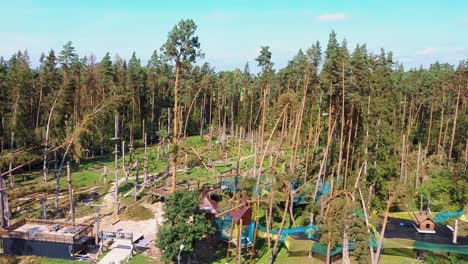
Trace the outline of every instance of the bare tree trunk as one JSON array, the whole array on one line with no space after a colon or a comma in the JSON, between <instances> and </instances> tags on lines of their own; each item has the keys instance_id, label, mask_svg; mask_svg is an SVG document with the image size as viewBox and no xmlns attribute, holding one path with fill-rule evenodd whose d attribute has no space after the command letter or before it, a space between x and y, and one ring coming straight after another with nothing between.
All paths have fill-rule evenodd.
<instances>
[{"instance_id":1,"label":"bare tree trunk","mask_svg":"<svg viewBox=\"0 0 468 264\"><path fill-rule=\"evenodd\" d=\"M305 164L304 177L304 183L307 179L308 169L309 165L310 147L312 140L313 136L312 127L313 111L311 111L309 120L308 125L308 132L306 150ZM312 106L313 108L313 105Z\"/></svg>"},{"instance_id":2,"label":"bare tree trunk","mask_svg":"<svg viewBox=\"0 0 468 264\"><path fill-rule=\"evenodd\" d=\"M379 263L380 256L383 242L385 232L388 221L389 212L394 202L395 198L395 196L394 195L390 195L387 201L386 210L384 215L384 219L381 232L380 233L379 241L378 244L374 261L372 262L375 263Z\"/></svg>"},{"instance_id":3,"label":"bare tree trunk","mask_svg":"<svg viewBox=\"0 0 468 264\"><path fill-rule=\"evenodd\" d=\"M420 168L421 150L421 143L419 143L418 147L418 151L417 164L416 168L415 185L416 190L420 184L422 183L420 175Z\"/></svg>"},{"instance_id":4,"label":"bare tree trunk","mask_svg":"<svg viewBox=\"0 0 468 264\"><path fill-rule=\"evenodd\" d=\"M266 211L266 216L267 234L267 241L268 249L271 249L271 243L270 232L272 220L273 207L274 197L274 191L272 187L270 190L270 195L268 211ZM273 183L274 182L270 183L273 184Z\"/></svg>"},{"instance_id":5,"label":"bare tree trunk","mask_svg":"<svg viewBox=\"0 0 468 264\"><path fill-rule=\"evenodd\" d=\"M402 181L402 179L405 183L406 185L406 179L407 181L405 170L405 153L406 139L406 135L403 135L402 143L401 158L401 162L400 177L400 181Z\"/></svg>"},{"instance_id":6,"label":"bare tree trunk","mask_svg":"<svg viewBox=\"0 0 468 264\"><path fill-rule=\"evenodd\" d=\"M344 173L344 180L343 189L346 189L347 183L347 179L349 163L350 150L351 138L353 126L353 122L354 106L354 101L352 97L351 102L351 111L350 111L348 123L349 123L347 143L346 152L345 170Z\"/></svg>"},{"instance_id":7,"label":"bare tree trunk","mask_svg":"<svg viewBox=\"0 0 468 264\"><path fill-rule=\"evenodd\" d=\"M327 244L326 259L326 264L331 264L331 234L330 230L327 234L328 240Z\"/></svg>"},{"instance_id":8,"label":"bare tree trunk","mask_svg":"<svg viewBox=\"0 0 468 264\"><path fill-rule=\"evenodd\" d=\"M360 196L362 206L365 218L365 221L367 229L367 233L370 234L370 226L368 217L367 210L362 193L361 189L358 189ZM372 247L369 247L371 260L372 264L374 264L374 252Z\"/></svg>"},{"instance_id":9,"label":"bare tree trunk","mask_svg":"<svg viewBox=\"0 0 468 264\"><path fill-rule=\"evenodd\" d=\"M343 233L343 248L342 252L343 252L342 256L343 264L351 264L349 253L349 225L347 221L346 219Z\"/></svg>"},{"instance_id":10,"label":"bare tree trunk","mask_svg":"<svg viewBox=\"0 0 468 264\"><path fill-rule=\"evenodd\" d=\"M201 106L200 107L200 135L202 138L203 134L203 130L205 123L205 115L206 97L206 93L204 93L203 97L203 101Z\"/></svg>"},{"instance_id":11,"label":"bare tree trunk","mask_svg":"<svg viewBox=\"0 0 468 264\"><path fill-rule=\"evenodd\" d=\"M176 188L176 183L177 163L178 141L178 126L177 128L178 122L178 88L180 65L180 63L177 63L176 68L176 74L174 88L174 112L173 133L173 152L171 161L172 173L172 185L171 192L174 192Z\"/></svg>"},{"instance_id":12,"label":"bare tree trunk","mask_svg":"<svg viewBox=\"0 0 468 264\"><path fill-rule=\"evenodd\" d=\"M368 98L367 113L366 127L365 144L365 152L364 171L364 175L367 175L367 170L368 166L367 165L368 157L368 153L369 135L369 127L370 111L370 107L371 97L369 94Z\"/></svg>"},{"instance_id":13,"label":"bare tree trunk","mask_svg":"<svg viewBox=\"0 0 468 264\"><path fill-rule=\"evenodd\" d=\"M432 125L433 119L433 103L431 99L430 115L430 119L429 123L428 134L426 143L426 147L425 148L427 152L430 144L431 138Z\"/></svg>"},{"instance_id":14,"label":"bare tree trunk","mask_svg":"<svg viewBox=\"0 0 468 264\"><path fill-rule=\"evenodd\" d=\"M257 176L255 190L259 190L260 179L262 172L263 164L265 157L266 153L268 150L268 148L274 133L277 127L282 115L280 113L280 116L278 117L272 130L266 146L263 152L260 162L259 167L259 171ZM289 105L290 104L286 104L282 111L282 112L286 111L286 110Z\"/></svg>"},{"instance_id":15,"label":"bare tree trunk","mask_svg":"<svg viewBox=\"0 0 468 264\"><path fill-rule=\"evenodd\" d=\"M295 168L296 159L297 153L301 139L301 135L302 123L304 112L306 101L307 91L309 80L309 72L307 69L307 72L304 77L303 98L302 97L301 107L298 118L297 119L296 127L294 135L295 140L295 142L293 138L293 149L291 167L291 173L293 173Z\"/></svg>"},{"instance_id":16,"label":"bare tree trunk","mask_svg":"<svg viewBox=\"0 0 468 264\"><path fill-rule=\"evenodd\" d=\"M318 176L315 188L314 193L312 197L312 201L315 201L318 190L318 188L320 181L320 176L324 170L326 162L327 162L329 149L331 142L332 135L336 124L336 119L333 123L333 125L329 132L328 138L327 139L327 143L325 148L323 157L318 174ZM306 184L302 185L305 186L305 185Z\"/></svg>"},{"instance_id":17,"label":"bare tree trunk","mask_svg":"<svg viewBox=\"0 0 468 264\"><path fill-rule=\"evenodd\" d=\"M249 130L249 134L252 134L252 129L253 113L253 98L254 98L253 94L253 90L251 90L250 93L250 105L249 122L248 128Z\"/></svg>"},{"instance_id":18,"label":"bare tree trunk","mask_svg":"<svg viewBox=\"0 0 468 264\"><path fill-rule=\"evenodd\" d=\"M449 127L450 121L450 117L448 116L447 118L445 127L443 135L442 144L442 151L444 151L446 147L447 137L447 135Z\"/></svg>"},{"instance_id":19,"label":"bare tree trunk","mask_svg":"<svg viewBox=\"0 0 468 264\"><path fill-rule=\"evenodd\" d=\"M440 153L441 143L442 139L442 135L444 123L444 114L445 106L444 108L445 100L445 90L443 85L442 88L442 102L441 111L440 126L438 138L437 151L437 155L441 154Z\"/></svg>"},{"instance_id":20,"label":"bare tree trunk","mask_svg":"<svg viewBox=\"0 0 468 264\"><path fill-rule=\"evenodd\" d=\"M155 87L153 82L152 86L150 102L151 104L151 116L150 123L151 121L150 128L150 144L153 144L153 138L155 131L155 124L154 126L155 120Z\"/></svg>"},{"instance_id":21,"label":"bare tree trunk","mask_svg":"<svg viewBox=\"0 0 468 264\"><path fill-rule=\"evenodd\" d=\"M271 252L271 256L269 262L271 264L275 261L276 255L277 252L276 252L278 244L281 238L283 229L285 223L285 219L287 214L290 201L290 188L289 183L286 187L286 193L287 199L286 197L285 207L283 212L282 219L279 230L278 231L277 238L275 241L273 248Z\"/></svg>"},{"instance_id":22,"label":"bare tree trunk","mask_svg":"<svg viewBox=\"0 0 468 264\"><path fill-rule=\"evenodd\" d=\"M459 103L460 99L461 87L461 76L459 76L458 87L457 99L455 107L455 111L453 125L451 140L450 147L448 155L448 160L451 161L453 148L454 143L455 139L456 130L458 113Z\"/></svg>"},{"instance_id":23,"label":"bare tree trunk","mask_svg":"<svg viewBox=\"0 0 468 264\"><path fill-rule=\"evenodd\" d=\"M190 116L191 110L199 94L203 87L201 84L200 86L192 100L187 113L184 127L184 139L186 136L186 132L188 123Z\"/></svg>"},{"instance_id":24,"label":"bare tree trunk","mask_svg":"<svg viewBox=\"0 0 468 264\"><path fill-rule=\"evenodd\" d=\"M344 137L345 116L344 110L345 104L345 64L343 61L342 68L342 94L341 119L340 140L338 157L337 176L337 181L339 181L341 174L341 168L343 155Z\"/></svg>"},{"instance_id":25,"label":"bare tree trunk","mask_svg":"<svg viewBox=\"0 0 468 264\"><path fill-rule=\"evenodd\" d=\"M71 221L74 227L75 225L75 214L74 201L73 192L71 174L71 170L70 165L71 164L67 163L67 178L69 194L70 211Z\"/></svg>"}]
</instances>

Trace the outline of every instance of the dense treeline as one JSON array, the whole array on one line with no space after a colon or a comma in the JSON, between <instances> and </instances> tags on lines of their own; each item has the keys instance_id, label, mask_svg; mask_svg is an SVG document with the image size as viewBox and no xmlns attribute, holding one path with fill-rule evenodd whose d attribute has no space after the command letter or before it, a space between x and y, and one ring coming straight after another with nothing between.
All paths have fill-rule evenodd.
<instances>
[{"instance_id":1,"label":"dense treeline","mask_svg":"<svg viewBox=\"0 0 468 264\"><path fill-rule=\"evenodd\" d=\"M365 44L358 44L353 50L349 49L346 40L339 42L335 32L331 32L325 48L318 41L297 53L283 69L273 69L274 54L265 45L256 59L262 70L257 74L252 74L247 63L244 69L217 72L209 63L194 65L195 57L184 58L170 53L170 41L153 53L146 66L134 53L128 61L116 55L113 59L108 52L99 62L94 56L80 58L70 41L57 53L53 50L41 55L39 67L33 70L27 51L19 51L8 60L0 58L0 147L3 154L40 145L38 152L62 144L87 116L110 98L118 97L119 103L110 108L81 133L72 151L73 159L111 153L114 133L114 114L119 113L121 138L133 145L141 144L145 132L149 143L154 144L173 135L174 119L178 122L176 129L178 137L215 133L221 141L228 135L238 135L241 127L247 139L256 144L261 168L271 132L281 149L286 150L275 165L282 168L282 172L264 172L285 174L305 182L315 177L335 181L335 196L340 196L340 191L352 193L353 198L361 188L373 208L389 210L397 196L388 187L389 181L411 187L413 196L417 194L431 195L437 210L458 210L466 203L466 174L468 154L467 122L468 60L462 61L457 65L435 62L427 68L405 70L402 65L393 59L393 54L382 49L379 54L369 53ZM346 235L352 224L332 223L324 219L320 220L331 234L325 242L333 246L332 229ZM1 166L5 172L11 162L19 165L20 160L4 154ZM335 214L334 219L348 219L340 216L344 210L327 209L327 213ZM444 197L439 197L439 191L430 182L444 186ZM327 207L342 207L343 200L337 199ZM324 216L323 208L309 208L312 212ZM174 90L179 97L174 108ZM262 172L254 171L259 179ZM193 33L197 27L191 23ZM203 55L198 51L193 56Z\"/></svg>"},{"instance_id":2,"label":"dense treeline","mask_svg":"<svg viewBox=\"0 0 468 264\"><path fill-rule=\"evenodd\" d=\"M285 117L281 125L287 128L294 127L298 121L293 119L300 111L301 126L297 136L301 145L307 142L307 133L310 124L314 129L317 122L317 110L322 112L320 121L326 131L336 119L336 127L333 136L339 140L343 129L344 145L348 142L347 135L356 154L364 151L355 148L365 141L366 129L370 130L368 144L372 159L378 160L399 153L398 142L405 136L410 149L421 143L427 155L443 154L452 161L463 161L466 157L466 103L467 61L462 61L457 67L436 62L427 69L420 68L404 71L402 65L394 61L391 52L382 51L377 55L368 53L365 45L357 45L353 52L349 51L345 40L340 44L332 31L327 47L323 52L318 41L305 51L300 50L290 61L286 67L275 72L268 47L262 47L262 53L257 60L263 71L257 75L250 73L248 65L242 70L216 72L208 63L184 67L180 82L180 118L179 134L183 136L203 133L211 124L220 127L224 132L233 134L237 127L243 127L250 133L262 126L262 107L266 108L266 130L272 128L276 111L281 104L291 101L291 108L284 112ZM43 144L49 115L52 111L51 130L51 141L59 140L71 129L77 126L85 113L90 112L110 96L117 94L122 96L123 102L116 111L121 114L122 135L131 142L142 137L143 123L146 123L149 140L154 143L160 130L167 130L168 116L173 104L174 67L155 51L145 67L135 54L127 61L116 55L113 60L108 52L99 63L94 56L80 58L69 41L57 55L53 50L41 55L39 68L32 69L27 51L19 51L8 60L0 58L1 138L1 151L37 144ZM109 112L105 120L101 120L98 129L87 134L83 146L93 154L100 153L101 149L109 147L104 141L109 139L113 130L113 113ZM343 156L348 156L344 146ZM56 99L56 107L50 111Z\"/></svg>"}]
</instances>

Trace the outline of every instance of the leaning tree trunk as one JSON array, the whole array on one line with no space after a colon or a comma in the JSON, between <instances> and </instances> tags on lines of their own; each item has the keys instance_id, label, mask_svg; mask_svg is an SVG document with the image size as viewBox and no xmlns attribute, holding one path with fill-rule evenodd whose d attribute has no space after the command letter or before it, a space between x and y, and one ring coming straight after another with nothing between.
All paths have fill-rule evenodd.
<instances>
[{"instance_id":1,"label":"leaning tree trunk","mask_svg":"<svg viewBox=\"0 0 468 264\"><path fill-rule=\"evenodd\" d=\"M60 95L62 90L60 90L58 95L55 99L52 105L51 109L49 113L47 125L46 129L45 142L45 149L43 163L43 172L44 180L46 183L47 179L48 170L47 159L47 154L49 146L49 134L51 121L54 108Z\"/></svg>"},{"instance_id":2,"label":"leaning tree trunk","mask_svg":"<svg viewBox=\"0 0 468 264\"><path fill-rule=\"evenodd\" d=\"M437 151L437 155L439 155L441 148L441 144L443 131L444 123L444 112L445 106L444 108L445 100L445 90L443 85L442 87L442 101L441 112L440 125L438 138Z\"/></svg>"},{"instance_id":3,"label":"leaning tree trunk","mask_svg":"<svg viewBox=\"0 0 468 264\"><path fill-rule=\"evenodd\" d=\"M275 261L276 256L277 252L276 252L279 241L281 238L282 233L285 222L285 219L287 214L290 201L290 193L289 195L290 190L290 186L288 184L286 187L286 192L287 199L286 197L285 207L283 212L282 219L278 233L272 250L271 255L269 262L271 264Z\"/></svg>"},{"instance_id":4,"label":"leaning tree trunk","mask_svg":"<svg viewBox=\"0 0 468 264\"><path fill-rule=\"evenodd\" d=\"M186 116L184 127L184 139L186 136L186 132L188 123L190 116L191 111L193 106L194 105L199 94L203 87L201 84L200 86L192 100L191 104L190 105L187 113Z\"/></svg>"},{"instance_id":5,"label":"leaning tree trunk","mask_svg":"<svg viewBox=\"0 0 468 264\"><path fill-rule=\"evenodd\" d=\"M458 113L459 103L460 99L461 87L461 82L460 78L462 77L459 77L458 88L457 101L456 101L454 118L453 125L451 140L450 147L448 155L448 160L451 161L452 153L454 142L456 130Z\"/></svg>"},{"instance_id":6,"label":"leaning tree trunk","mask_svg":"<svg viewBox=\"0 0 468 264\"><path fill-rule=\"evenodd\" d=\"M393 196L390 196L387 202L386 209L384 216L384 222L383 220L382 230L381 230L378 244L374 261L372 262L375 263L379 263L379 258L380 258L383 241L386 228L388 221L389 213L390 209L392 206L395 199L395 196L391 195Z\"/></svg>"}]
</instances>

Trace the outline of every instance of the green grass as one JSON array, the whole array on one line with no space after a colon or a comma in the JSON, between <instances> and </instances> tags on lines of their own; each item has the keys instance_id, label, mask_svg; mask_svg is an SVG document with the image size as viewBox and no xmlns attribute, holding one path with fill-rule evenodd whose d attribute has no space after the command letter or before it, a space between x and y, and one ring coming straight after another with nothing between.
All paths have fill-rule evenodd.
<instances>
[{"instance_id":1,"label":"green grass","mask_svg":"<svg viewBox=\"0 0 468 264\"><path fill-rule=\"evenodd\" d=\"M76 263L76 261L66 260L61 259L47 258L41 258L41 264L67 264Z\"/></svg>"},{"instance_id":2,"label":"green grass","mask_svg":"<svg viewBox=\"0 0 468 264\"><path fill-rule=\"evenodd\" d=\"M164 262L160 262L152 258L140 254L133 257L133 258L128 261L123 261L120 263L137 264L149 264L158 263L162 263Z\"/></svg>"},{"instance_id":3,"label":"green grass","mask_svg":"<svg viewBox=\"0 0 468 264\"><path fill-rule=\"evenodd\" d=\"M120 216L122 220L130 220L139 221L151 219L154 217L153 212L147 208L141 205L137 204L137 205L128 206L127 208Z\"/></svg>"},{"instance_id":4,"label":"green grass","mask_svg":"<svg viewBox=\"0 0 468 264\"><path fill-rule=\"evenodd\" d=\"M10 264L10 263L31 264L68 264L77 263L76 261L60 259L34 256L23 256L19 257L11 256L0 256L0 262L1 264L6 263Z\"/></svg>"}]
</instances>

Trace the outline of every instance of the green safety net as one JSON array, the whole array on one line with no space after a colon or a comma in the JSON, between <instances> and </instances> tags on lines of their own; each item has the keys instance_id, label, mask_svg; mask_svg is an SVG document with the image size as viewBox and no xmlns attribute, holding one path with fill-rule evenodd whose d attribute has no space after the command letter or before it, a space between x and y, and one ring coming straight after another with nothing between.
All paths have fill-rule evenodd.
<instances>
[{"instance_id":1,"label":"green safety net","mask_svg":"<svg viewBox=\"0 0 468 264\"><path fill-rule=\"evenodd\" d=\"M442 223L452 218L458 218L464 215L464 209L460 210L462 211L454 212L441 212L434 216L432 219L435 223Z\"/></svg>"}]
</instances>

